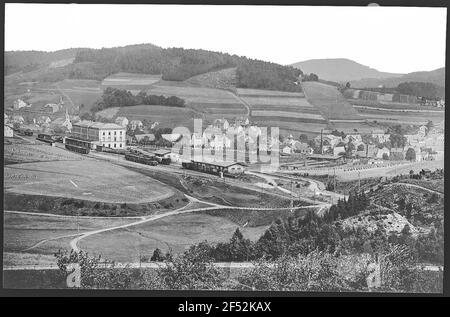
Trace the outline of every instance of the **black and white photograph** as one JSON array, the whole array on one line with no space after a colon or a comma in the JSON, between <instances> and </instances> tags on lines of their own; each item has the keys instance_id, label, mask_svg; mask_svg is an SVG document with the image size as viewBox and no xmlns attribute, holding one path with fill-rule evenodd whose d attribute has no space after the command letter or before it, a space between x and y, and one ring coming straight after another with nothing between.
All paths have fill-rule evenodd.
<instances>
[{"instance_id":1,"label":"black and white photograph","mask_svg":"<svg viewBox=\"0 0 450 317\"><path fill-rule=\"evenodd\" d=\"M199 291L280 294L284 292L383 294L444 294L444 198L445 82L447 7L384 6L375 3L357 6L140 4L8 3L4 4L4 99L2 288L7 290L116 291ZM247 303L249 311L270 311L269 302ZM184 300L178 311L215 308L196 307Z\"/></svg>"}]
</instances>

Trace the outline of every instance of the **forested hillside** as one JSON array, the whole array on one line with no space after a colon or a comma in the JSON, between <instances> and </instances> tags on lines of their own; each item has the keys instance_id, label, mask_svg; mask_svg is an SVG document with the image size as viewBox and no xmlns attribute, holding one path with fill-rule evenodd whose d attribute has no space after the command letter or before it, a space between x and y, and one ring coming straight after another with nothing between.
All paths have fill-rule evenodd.
<instances>
[{"instance_id":1,"label":"forested hillside","mask_svg":"<svg viewBox=\"0 0 450 317\"><path fill-rule=\"evenodd\" d=\"M53 52L35 51L11 51L5 52L4 74L7 75L17 72L21 71L26 72L34 70L40 67L47 66L56 61L73 58L75 57L77 51L84 50L80 48L73 48L69 49L66 49Z\"/></svg>"},{"instance_id":2,"label":"forested hillside","mask_svg":"<svg viewBox=\"0 0 450 317\"><path fill-rule=\"evenodd\" d=\"M74 62L77 66L81 63L84 67L71 72L71 77L79 79L102 79L111 74L119 72L125 72L155 74L162 74L162 80L181 81L197 75L226 68L237 67L237 86L244 88L254 88L290 91L300 91L301 87L295 84L301 71L292 67L227 54L203 50L172 48L165 49L149 44L144 45L136 45L117 48L99 49L88 49L78 52Z\"/></svg>"}]
</instances>

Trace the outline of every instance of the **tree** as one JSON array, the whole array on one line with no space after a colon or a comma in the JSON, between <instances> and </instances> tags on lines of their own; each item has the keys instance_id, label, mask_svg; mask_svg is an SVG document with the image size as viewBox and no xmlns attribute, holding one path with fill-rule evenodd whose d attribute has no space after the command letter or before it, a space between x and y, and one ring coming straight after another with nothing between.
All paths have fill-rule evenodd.
<instances>
[{"instance_id":1,"label":"tree","mask_svg":"<svg viewBox=\"0 0 450 317\"><path fill-rule=\"evenodd\" d=\"M357 148L357 151L364 151L365 149L364 144L359 144Z\"/></svg>"},{"instance_id":2,"label":"tree","mask_svg":"<svg viewBox=\"0 0 450 317\"><path fill-rule=\"evenodd\" d=\"M305 134L300 134L299 139L300 141L305 143L308 142L308 136Z\"/></svg>"},{"instance_id":3,"label":"tree","mask_svg":"<svg viewBox=\"0 0 450 317\"><path fill-rule=\"evenodd\" d=\"M165 260L165 258L162 252L159 248L156 248L153 253L152 258L151 256L151 261L160 262Z\"/></svg>"},{"instance_id":4,"label":"tree","mask_svg":"<svg viewBox=\"0 0 450 317\"><path fill-rule=\"evenodd\" d=\"M346 86L346 87L348 90L351 86L350 82L347 82L345 86Z\"/></svg>"},{"instance_id":5,"label":"tree","mask_svg":"<svg viewBox=\"0 0 450 317\"><path fill-rule=\"evenodd\" d=\"M383 153L382 157L384 161L385 160L389 160L389 155L387 153Z\"/></svg>"},{"instance_id":6,"label":"tree","mask_svg":"<svg viewBox=\"0 0 450 317\"><path fill-rule=\"evenodd\" d=\"M409 148L406 153L405 155L405 159L411 161L415 160L416 158L416 153L414 149L413 148Z\"/></svg>"}]
</instances>

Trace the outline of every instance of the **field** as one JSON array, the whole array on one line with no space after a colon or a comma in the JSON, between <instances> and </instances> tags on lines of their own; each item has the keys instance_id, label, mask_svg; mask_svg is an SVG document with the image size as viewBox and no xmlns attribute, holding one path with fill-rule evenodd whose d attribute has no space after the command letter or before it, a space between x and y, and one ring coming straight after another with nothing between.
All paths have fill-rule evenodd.
<instances>
[{"instance_id":1,"label":"field","mask_svg":"<svg viewBox=\"0 0 450 317\"><path fill-rule=\"evenodd\" d=\"M78 160L82 161L86 159L86 157L57 147L53 147L47 144L40 143L38 144L23 144L24 140L10 139L11 144L4 143L4 157L5 163L24 163L48 161L57 161Z\"/></svg>"},{"instance_id":2,"label":"field","mask_svg":"<svg viewBox=\"0 0 450 317\"><path fill-rule=\"evenodd\" d=\"M157 82L161 80L161 75L151 75L147 74L129 73L121 72L112 75L104 79L101 84L102 88L110 87L131 90L144 90L148 88L152 85Z\"/></svg>"},{"instance_id":3,"label":"field","mask_svg":"<svg viewBox=\"0 0 450 317\"><path fill-rule=\"evenodd\" d=\"M6 193L53 196L112 203L141 203L152 202L170 197L175 193L169 188L150 178L109 163L90 160L83 161L58 161L18 164L4 166L4 188Z\"/></svg>"},{"instance_id":4,"label":"field","mask_svg":"<svg viewBox=\"0 0 450 317\"><path fill-rule=\"evenodd\" d=\"M349 103L356 106L376 108L381 108L389 110L414 110L425 111L429 110L434 111L445 111L441 108L429 107L425 107L414 104L402 103L391 102L377 101L357 99L348 99Z\"/></svg>"},{"instance_id":5,"label":"field","mask_svg":"<svg viewBox=\"0 0 450 317\"><path fill-rule=\"evenodd\" d=\"M141 120L147 119L153 122L159 122L158 128L168 127L172 128L179 127L186 127L193 131L193 123L194 118L201 118L192 109L186 108L151 105L137 105L139 106L126 107L122 107L116 112L115 116L124 116L128 118L128 120ZM118 108L109 108L107 111L113 112L113 110Z\"/></svg>"},{"instance_id":6,"label":"field","mask_svg":"<svg viewBox=\"0 0 450 317\"><path fill-rule=\"evenodd\" d=\"M224 89L234 89L237 81L236 76L236 68L229 68L223 69L218 71L210 72L194 76L184 81L186 83L193 86L213 88Z\"/></svg>"},{"instance_id":7,"label":"field","mask_svg":"<svg viewBox=\"0 0 450 317\"><path fill-rule=\"evenodd\" d=\"M302 132L312 135L319 133L321 129L326 127L326 121L317 109L304 98L304 93L299 93L252 89L237 89L240 98L246 102L250 108L252 121L261 126L280 127L281 134Z\"/></svg>"},{"instance_id":8,"label":"field","mask_svg":"<svg viewBox=\"0 0 450 317\"><path fill-rule=\"evenodd\" d=\"M207 119L225 118L230 119L247 114L247 110L244 104L231 92L226 90L200 87L195 87L189 86L185 83L172 83L169 85L161 85L163 84L153 85L150 89L146 90L148 94L152 94L169 96L173 95L185 99L188 107L201 114L205 114Z\"/></svg>"},{"instance_id":9,"label":"field","mask_svg":"<svg viewBox=\"0 0 450 317\"><path fill-rule=\"evenodd\" d=\"M257 240L269 226L263 226L251 228L242 227L231 221L221 217L210 216L205 214L182 214L184 215L169 216L156 221L111 232L107 232L89 237L80 242L80 247L92 254L100 254L105 257L111 259L121 262L139 262L139 256L145 256L150 258L155 248L159 248L165 252L170 249L175 253L180 253L192 245L206 240L213 243L230 241L229 240L238 226L245 237L253 240Z\"/></svg>"},{"instance_id":10,"label":"field","mask_svg":"<svg viewBox=\"0 0 450 317\"><path fill-rule=\"evenodd\" d=\"M303 82L302 87L305 93L307 100L317 108L323 116L329 120L357 120L361 118L352 106L339 92L336 87L317 82Z\"/></svg>"},{"instance_id":11,"label":"field","mask_svg":"<svg viewBox=\"0 0 450 317\"><path fill-rule=\"evenodd\" d=\"M83 232L108 227L129 223L133 221L132 219L89 219L81 217L77 221L76 217L69 218L65 217L50 217L37 215L4 213L4 253L4 265L22 265L55 264L53 254L59 249L69 249L69 241L74 238L69 236L78 233L78 224L79 226L79 232Z\"/></svg>"},{"instance_id":12,"label":"field","mask_svg":"<svg viewBox=\"0 0 450 317\"><path fill-rule=\"evenodd\" d=\"M380 109L356 108L360 116L369 120L380 122L384 122L394 124L426 124L430 120L437 123L442 121L445 117L445 112L414 112L410 111L406 112L401 112L385 111Z\"/></svg>"}]
</instances>

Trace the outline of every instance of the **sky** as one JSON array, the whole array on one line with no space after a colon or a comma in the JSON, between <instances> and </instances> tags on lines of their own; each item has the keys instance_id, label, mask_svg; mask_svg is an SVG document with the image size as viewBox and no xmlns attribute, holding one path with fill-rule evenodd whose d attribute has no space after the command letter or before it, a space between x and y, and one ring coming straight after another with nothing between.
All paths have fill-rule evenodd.
<instances>
[{"instance_id":1,"label":"sky","mask_svg":"<svg viewBox=\"0 0 450 317\"><path fill-rule=\"evenodd\" d=\"M9 4L5 5L5 50L36 50L51 51L74 47L102 48L145 43L150 43L163 47L179 47L211 50L246 56L285 65L309 59L328 58L347 58L381 71L399 73L431 70L445 66L446 26L446 8L386 7L334 7L276 6L125 5L61 4Z\"/></svg>"}]
</instances>

